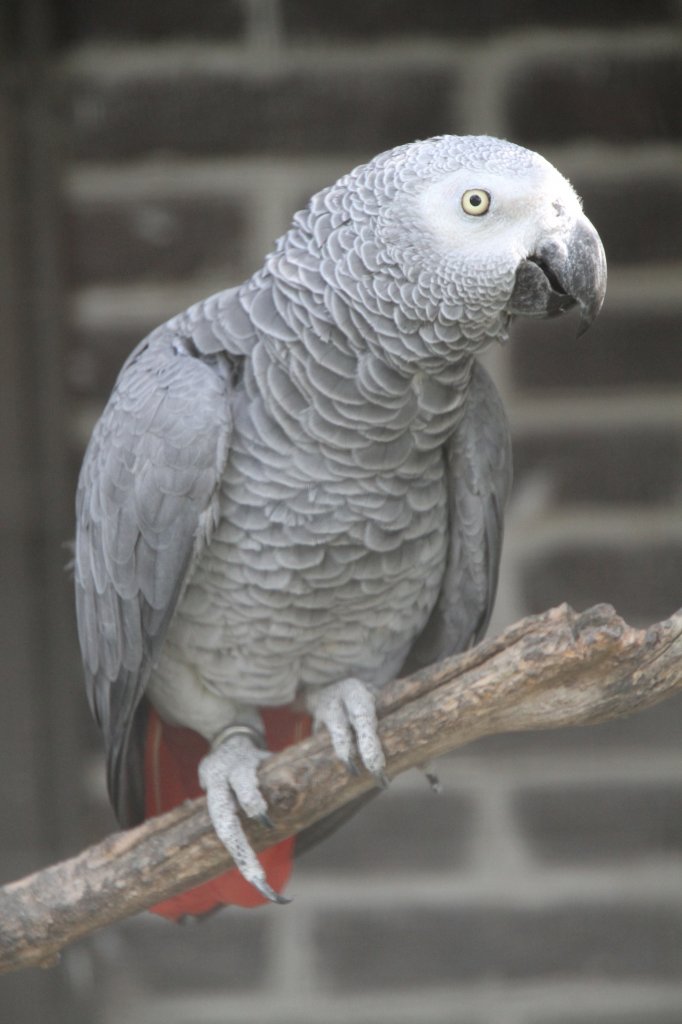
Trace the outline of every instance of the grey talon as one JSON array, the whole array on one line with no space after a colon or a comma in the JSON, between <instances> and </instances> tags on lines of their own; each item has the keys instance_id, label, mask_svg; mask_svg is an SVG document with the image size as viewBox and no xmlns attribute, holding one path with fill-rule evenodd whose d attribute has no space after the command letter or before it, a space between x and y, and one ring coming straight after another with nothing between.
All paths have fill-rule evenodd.
<instances>
[{"instance_id":1,"label":"grey talon","mask_svg":"<svg viewBox=\"0 0 682 1024\"><path fill-rule=\"evenodd\" d=\"M442 791L442 785L439 776L435 772L429 771L425 771L425 776L429 784L432 791L436 794L440 794Z\"/></svg>"},{"instance_id":2,"label":"grey talon","mask_svg":"<svg viewBox=\"0 0 682 1024\"><path fill-rule=\"evenodd\" d=\"M273 890L274 896L269 898L276 904L282 905L286 905L292 903L293 899L282 894L278 893Z\"/></svg>"},{"instance_id":3,"label":"grey talon","mask_svg":"<svg viewBox=\"0 0 682 1024\"><path fill-rule=\"evenodd\" d=\"M283 896L282 893L277 892L263 880L259 880L248 879L252 886L257 889L259 893L272 903L278 903L282 904L291 902L288 896Z\"/></svg>"}]
</instances>

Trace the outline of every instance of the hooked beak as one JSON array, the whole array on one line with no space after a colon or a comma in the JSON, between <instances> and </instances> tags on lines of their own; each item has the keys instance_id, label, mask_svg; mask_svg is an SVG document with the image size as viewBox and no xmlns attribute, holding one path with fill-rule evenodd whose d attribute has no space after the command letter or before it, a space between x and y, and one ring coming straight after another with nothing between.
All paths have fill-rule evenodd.
<instances>
[{"instance_id":1,"label":"hooked beak","mask_svg":"<svg viewBox=\"0 0 682 1024\"><path fill-rule=\"evenodd\" d=\"M599 236L587 218L581 217L566 242L556 238L549 238L541 243L533 254L521 261L517 270L514 288L507 308L510 314L536 317L551 317L572 308L577 304L581 312L578 337L585 332L599 313L604 299L607 278L605 253Z\"/></svg>"}]
</instances>

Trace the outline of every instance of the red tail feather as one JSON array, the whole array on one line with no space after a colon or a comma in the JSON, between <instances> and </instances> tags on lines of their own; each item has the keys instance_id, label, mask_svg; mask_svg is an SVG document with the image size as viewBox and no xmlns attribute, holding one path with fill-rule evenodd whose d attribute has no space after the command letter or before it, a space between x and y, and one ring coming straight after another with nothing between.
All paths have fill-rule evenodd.
<instances>
[{"instance_id":1,"label":"red tail feather","mask_svg":"<svg viewBox=\"0 0 682 1024\"><path fill-rule=\"evenodd\" d=\"M145 817L151 817L168 810L186 800L202 795L197 772L199 761L208 751L208 744L198 733L186 728L170 726L163 722L154 709L150 707L145 748ZM216 878L150 908L153 912L175 921L186 915L202 915L223 904L253 907L268 902L234 869ZM268 749L275 753L310 734L310 719L306 714L283 707L261 709ZM259 858L266 872L269 884L279 893L290 877L295 839L291 837L261 852Z\"/></svg>"}]
</instances>

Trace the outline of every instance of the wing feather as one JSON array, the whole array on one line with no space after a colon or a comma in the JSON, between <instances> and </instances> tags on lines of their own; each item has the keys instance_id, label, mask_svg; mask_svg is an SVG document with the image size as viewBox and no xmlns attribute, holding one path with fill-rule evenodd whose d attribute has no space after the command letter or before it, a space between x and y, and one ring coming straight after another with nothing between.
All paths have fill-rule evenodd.
<instances>
[{"instance_id":1,"label":"wing feather","mask_svg":"<svg viewBox=\"0 0 682 1024\"><path fill-rule=\"evenodd\" d=\"M447 562L438 599L422 633L417 637L404 666L404 672L411 672L469 647L482 637L493 609L502 546L504 510L512 480L512 461L509 429L502 403L490 377L480 364L476 363L470 381L466 416L457 431L445 446L450 540Z\"/></svg>"},{"instance_id":2,"label":"wing feather","mask_svg":"<svg viewBox=\"0 0 682 1024\"><path fill-rule=\"evenodd\" d=\"M140 751L130 751L131 737L139 734L138 712L150 669L162 642L203 528L203 517L215 497L226 462L231 431L230 400L230 357L202 358L197 348L178 345L171 324L155 332L135 350L125 365L86 451L77 492L77 528L75 567L77 620L90 703L104 734L107 754L108 781L113 804L122 823L129 824L141 816L132 760L140 757Z\"/></svg>"}]
</instances>

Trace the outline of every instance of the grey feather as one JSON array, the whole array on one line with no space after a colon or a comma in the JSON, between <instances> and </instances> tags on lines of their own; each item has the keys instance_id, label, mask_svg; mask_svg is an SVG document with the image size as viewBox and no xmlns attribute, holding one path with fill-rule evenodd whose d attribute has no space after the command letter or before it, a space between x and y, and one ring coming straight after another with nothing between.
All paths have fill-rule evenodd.
<instances>
[{"instance_id":1,"label":"grey feather","mask_svg":"<svg viewBox=\"0 0 682 1024\"><path fill-rule=\"evenodd\" d=\"M498 139L445 136L386 152L313 197L255 274L241 285L200 301L154 332L127 361L85 455L77 498L76 584L79 631L90 701L106 738L110 792L121 821L131 823L141 815L139 770L146 695L162 715L212 737L236 712L291 702L301 689L354 677L378 688L405 667L418 667L469 645L481 636L492 610L500 556L504 505L512 476L508 431L498 395L475 357L488 343L506 340L512 311L540 316L575 301L564 289L559 297L532 252L558 255L566 282L575 284L586 320L596 315L605 278L598 240L569 184L542 157ZM489 188L496 202L489 226L461 211L462 189ZM580 268L570 268L570 242L579 236Z\"/></svg>"},{"instance_id":2,"label":"grey feather","mask_svg":"<svg viewBox=\"0 0 682 1024\"><path fill-rule=\"evenodd\" d=\"M204 363L173 350L173 333L163 330L139 346L124 366L105 412L95 430L84 459L77 492L76 599L80 641L84 656L88 696L107 743L108 777L113 802L122 821L130 820L125 782L130 731L152 663L159 650L195 547L200 517L210 505L223 473L230 430L229 380Z\"/></svg>"}]
</instances>

